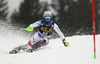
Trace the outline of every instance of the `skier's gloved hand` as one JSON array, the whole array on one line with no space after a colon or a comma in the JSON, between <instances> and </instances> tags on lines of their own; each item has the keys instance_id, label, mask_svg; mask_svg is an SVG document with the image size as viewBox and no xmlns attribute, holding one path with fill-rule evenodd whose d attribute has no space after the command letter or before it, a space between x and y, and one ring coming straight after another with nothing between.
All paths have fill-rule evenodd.
<instances>
[{"instance_id":1,"label":"skier's gloved hand","mask_svg":"<svg viewBox=\"0 0 100 64\"><path fill-rule=\"evenodd\" d=\"M64 40L66 39L61 40L63 41L64 46L69 47L71 45L69 43Z\"/></svg>"},{"instance_id":2,"label":"skier's gloved hand","mask_svg":"<svg viewBox=\"0 0 100 64\"><path fill-rule=\"evenodd\" d=\"M25 29L28 31L33 31L33 27L30 26Z\"/></svg>"}]
</instances>

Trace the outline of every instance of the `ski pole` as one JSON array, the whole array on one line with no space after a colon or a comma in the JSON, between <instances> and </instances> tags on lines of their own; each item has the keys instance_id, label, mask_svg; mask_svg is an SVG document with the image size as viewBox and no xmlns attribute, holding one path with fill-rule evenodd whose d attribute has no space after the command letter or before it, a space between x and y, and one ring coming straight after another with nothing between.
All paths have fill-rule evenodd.
<instances>
[{"instance_id":1,"label":"ski pole","mask_svg":"<svg viewBox=\"0 0 100 64\"><path fill-rule=\"evenodd\" d=\"M0 31L9 30L24 30L29 31L33 31L33 27L28 27L26 28L15 29L0 29Z\"/></svg>"}]
</instances>

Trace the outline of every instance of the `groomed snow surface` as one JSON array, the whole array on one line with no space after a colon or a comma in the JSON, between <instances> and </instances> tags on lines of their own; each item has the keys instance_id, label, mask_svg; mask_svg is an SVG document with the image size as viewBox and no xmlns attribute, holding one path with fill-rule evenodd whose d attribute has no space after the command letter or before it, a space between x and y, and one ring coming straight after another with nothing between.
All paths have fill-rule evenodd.
<instances>
[{"instance_id":1,"label":"groomed snow surface","mask_svg":"<svg viewBox=\"0 0 100 64\"><path fill-rule=\"evenodd\" d=\"M84 36L80 36L66 37L66 39L70 44L72 46L68 47L64 47L60 38L56 39L52 39L50 40L48 45L39 49L39 50L32 52L34 53L28 53L23 51L19 51L21 52L17 54L9 54L9 50L10 51L17 46L24 44L26 44L29 40L30 39L22 36L14 35L9 36L11 35L4 34L6 35L0 35L0 64L100 64L100 42L99 38L100 40L100 35L96 35L96 54L97 58L95 60L94 57L94 52L93 48L94 50L93 43L93 36L91 35Z\"/></svg>"}]
</instances>

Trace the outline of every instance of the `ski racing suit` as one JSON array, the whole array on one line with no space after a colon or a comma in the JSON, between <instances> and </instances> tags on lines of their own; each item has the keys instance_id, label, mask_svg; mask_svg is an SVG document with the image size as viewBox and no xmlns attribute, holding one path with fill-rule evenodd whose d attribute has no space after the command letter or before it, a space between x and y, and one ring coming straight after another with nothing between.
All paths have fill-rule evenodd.
<instances>
[{"instance_id":1,"label":"ski racing suit","mask_svg":"<svg viewBox=\"0 0 100 64\"><path fill-rule=\"evenodd\" d=\"M68 47L67 44L69 45L69 43L66 44L65 38L63 34L57 25L57 24L52 21L51 20L49 24L48 22L48 26L45 21L46 20L42 20L38 21L34 23L29 25L29 26L34 28L37 27L39 28L38 32L32 37L28 43L28 44L23 45L13 48L15 49L9 52L11 54L15 54L19 52L21 51L19 50L24 50L29 52L33 52L33 49L35 51L37 49L42 46L46 46L49 42L50 35L51 35L53 30L55 30L62 40L65 46Z\"/></svg>"},{"instance_id":2,"label":"ski racing suit","mask_svg":"<svg viewBox=\"0 0 100 64\"><path fill-rule=\"evenodd\" d=\"M51 35L53 30L55 30L62 40L62 41L66 39L65 38L63 34L57 25L57 24L52 21L49 21L51 22L47 25L45 21L46 20L42 20L38 21L34 23L29 25L30 26L34 28L37 27L39 28L38 32L32 37L28 43L28 45L32 46L33 45L38 42L44 40L46 40L46 42L43 46L47 45L49 42L50 35Z\"/></svg>"}]
</instances>

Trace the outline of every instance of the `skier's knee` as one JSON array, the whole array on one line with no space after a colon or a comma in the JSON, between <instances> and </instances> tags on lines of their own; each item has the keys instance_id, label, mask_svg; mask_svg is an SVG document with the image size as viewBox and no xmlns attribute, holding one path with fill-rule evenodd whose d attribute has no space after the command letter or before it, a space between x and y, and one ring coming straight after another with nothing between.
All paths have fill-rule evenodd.
<instances>
[{"instance_id":1,"label":"skier's knee","mask_svg":"<svg viewBox=\"0 0 100 64\"><path fill-rule=\"evenodd\" d=\"M49 39L45 40L44 38L45 44L42 45L45 46L49 43Z\"/></svg>"},{"instance_id":2,"label":"skier's knee","mask_svg":"<svg viewBox=\"0 0 100 64\"><path fill-rule=\"evenodd\" d=\"M46 44L46 40L44 39L41 44L44 44L42 45Z\"/></svg>"}]
</instances>

